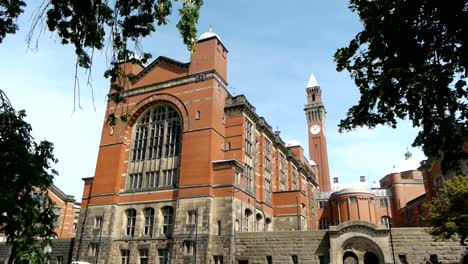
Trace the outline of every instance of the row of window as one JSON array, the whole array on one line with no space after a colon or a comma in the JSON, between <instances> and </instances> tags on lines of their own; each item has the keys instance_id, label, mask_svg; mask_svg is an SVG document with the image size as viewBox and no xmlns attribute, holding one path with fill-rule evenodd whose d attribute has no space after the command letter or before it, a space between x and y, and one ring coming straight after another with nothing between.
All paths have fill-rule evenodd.
<instances>
[{"instance_id":1,"label":"row of window","mask_svg":"<svg viewBox=\"0 0 468 264\"><path fill-rule=\"evenodd\" d=\"M160 264L169 264L170 262L170 257L169 250L167 249L158 249L158 256L157 254L158 262ZM138 251L139 255L138 256L139 260L139 264L148 264L149 262L149 249L139 249ZM131 259L130 250L126 249L122 249L120 253L121 253L121 264L129 264Z\"/></svg>"},{"instance_id":2,"label":"row of window","mask_svg":"<svg viewBox=\"0 0 468 264\"><path fill-rule=\"evenodd\" d=\"M167 169L159 171L151 171L143 173L132 173L128 175L127 189L130 190L155 189L160 188L174 187L177 185L178 171L177 167L171 169Z\"/></svg>"},{"instance_id":3,"label":"row of window","mask_svg":"<svg viewBox=\"0 0 468 264\"><path fill-rule=\"evenodd\" d=\"M324 230L329 228L329 223L327 219L323 218L319 220L319 229ZM387 227L387 229L390 225L391 221L390 217L386 216L382 216L384 217L381 217L381 224ZM338 225L339 223L339 219L338 222L335 223L335 225Z\"/></svg>"},{"instance_id":4,"label":"row of window","mask_svg":"<svg viewBox=\"0 0 468 264\"><path fill-rule=\"evenodd\" d=\"M320 209L324 209L328 208L328 201L318 201L318 206ZM386 208L388 205L387 199L383 198L385 199L379 199L378 198L380 207ZM349 199L349 203L354 204L355 204L358 202L358 198L356 197L350 197ZM336 206L336 201L332 201L332 205L335 206ZM369 203L373 203L373 199L369 200Z\"/></svg>"},{"instance_id":5,"label":"row of window","mask_svg":"<svg viewBox=\"0 0 468 264\"><path fill-rule=\"evenodd\" d=\"M162 222L162 227L161 232L164 236L169 237L172 235L173 226L174 222L174 210L171 206L167 206L160 209L163 221ZM143 210L144 218L144 226L142 235L152 237L154 236L155 210L152 208L146 208ZM132 208L125 211L126 220L124 234L126 236L135 237L135 230L137 219L137 211ZM102 222L102 218L100 221ZM95 226L96 229L96 223Z\"/></svg>"}]
</instances>

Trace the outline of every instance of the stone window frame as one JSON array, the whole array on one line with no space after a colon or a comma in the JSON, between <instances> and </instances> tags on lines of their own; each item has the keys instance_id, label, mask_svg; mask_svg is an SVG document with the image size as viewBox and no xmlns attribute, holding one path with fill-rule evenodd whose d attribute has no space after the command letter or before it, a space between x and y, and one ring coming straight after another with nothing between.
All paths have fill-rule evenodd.
<instances>
[{"instance_id":1,"label":"stone window frame","mask_svg":"<svg viewBox=\"0 0 468 264\"><path fill-rule=\"evenodd\" d=\"M148 237L153 237L155 222L155 212L154 208L150 207L148 207L143 209L144 217L144 224L143 235L150 236Z\"/></svg>"},{"instance_id":2,"label":"stone window frame","mask_svg":"<svg viewBox=\"0 0 468 264\"><path fill-rule=\"evenodd\" d=\"M319 209L327 209L328 207L328 201L318 201L318 205Z\"/></svg>"},{"instance_id":3,"label":"stone window frame","mask_svg":"<svg viewBox=\"0 0 468 264\"><path fill-rule=\"evenodd\" d=\"M187 220L186 224L189 225L193 225L193 227L196 223L197 221L196 217L197 219L197 210L193 209L189 209L188 211L187 209Z\"/></svg>"},{"instance_id":4,"label":"stone window frame","mask_svg":"<svg viewBox=\"0 0 468 264\"><path fill-rule=\"evenodd\" d=\"M94 243L90 243L88 247L88 256L96 256L96 254L98 250L98 244Z\"/></svg>"},{"instance_id":5,"label":"stone window frame","mask_svg":"<svg viewBox=\"0 0 468 264\"><path fill-rule=\"evenodd\" d=\"M390 227L391 221L391 217L390 217L386 215L384 216L382 216L381 219L381 224L387 227L388 228Z\"/></svg>"},{"instance_id":6,"label":"stone window frame","mask_svg":"<svg viewBox=\"0 0 468 264\"><path fill-rule=\"evenodd\" d=\"M96 229L100 229L102 227L103 221L103 217L102 215L100 216L95 216L94 220L94 224L93 228Z\"/></svg>"},{"instance_id":7,"label":"stone window frame","mask_svg":"<svg viewBox=\"0 0 468 264\"><path fill-rule=\"evenodd\" d=\"M222 255L213 255L213 264L223 264L224 258Z\"/></svg>"},{"instance_id":8,"label":"stone window frame","mask_svg":"<svg viewBox=\"0 0 468 264\"><path fill-rule=\"evenodd\" d=\"M161 230L161 234L166 237L172 237L173 228L174 224L174 217L175 211L173 207L171 206L165 206L160 209L162 216L163 221L162 222Z\"/></svg>"},{"instance_id":9,"label":"stone window frame","mask_svg":"<svg viewBox=\"0 0 468 264\"><path fill-rule=\"evenodd\" d=\"M128 249L121 249L120 252L120 256L121 262L119 263L124 264L129 264L130 262L130 250Z\"/></svg>"},{"instance_id":10,"label":"stone window frame","mask_svg":"<svg viewBox=\"0 0 468 264\"><path fill-rule=\"evenodd\" d=\"M192 240L184 240L182 244L183 250L183 254L186 255L190 255L188 256L194 255L195 249L195 242Z\"/></svg>"},{"instance_id":11,"label":"stone window frame","mask_svg":"<svg viewBox=\"0 0 468 264\"><path fill-rule=\"evenodd\" d=\"M132 134L131 145L129 149L129 162L126 187L126 191L144 191L162 189L168 189L177 187L178 183L180 159L182 145L183 123L182 115L176 107L168 103L157 103L145 110L138 118L132 129Z\"/></svg>"},{"instance_id":12,"label":"stone window frame","mask_svg":"<svg viewBox=\"0 0 468 264\"><path fill-rule=\"evenodd\" d=\"M358 202L358 198L355 196L351 196L349 199L350 204L357 204Z\"/></svg>"},{"instance_id":13,"label":"stone window frame","mask_svg":"<svg viewBox=\"0 0 468 264\"><path fill-rule=\"evenodd\" d=\"M138 250L139 252L139 258L140 264L148 264L149 262L149 249L147 248L143 248Z\"/></svg>"},{"instance_id":14,"label":"stone window frame","mask_svg":"<svg viewBox=\"0 0 468 264\"><path fill-rule=\"evenodd\" d=\"M137 213L136 209L132 208L128 208L130 209L125 210L126 221L125 228L125 235L127 236L134 237L135 233L136 221Z\"/></svg>"},{"instance_id":15,"label":"stone window frame","mask_svg":"<svg viewBox=\"0 0 468 264\"><path fill-rule=\"evenodd\" d=\"M329 224L327 219L325 218L321 218L319 221L319 230L325 230L329 228Z\"/></svg>"},{"instance_id":16,"label":"stone window frame","mask_svg":"<svg viewBox=\"0 0 468 264\"><path fill-rule=\"evenodd\" d=\"M383 208L387 208L388 206L388 202L386 198L382 198L384 199L379 199L379 206Z\"/></svg>"},{"instance_id":17,"label":"stone window frame","mask_svg":"<svg viewBox=\"0 0 468 264\"><path fill-rule=\"evenodd\" d=\"M169 249L167 248L161 248L163 249L158 249L158 259L160 264L164 264L168 263L169 259Z\"/></svg>"}]
</instances>

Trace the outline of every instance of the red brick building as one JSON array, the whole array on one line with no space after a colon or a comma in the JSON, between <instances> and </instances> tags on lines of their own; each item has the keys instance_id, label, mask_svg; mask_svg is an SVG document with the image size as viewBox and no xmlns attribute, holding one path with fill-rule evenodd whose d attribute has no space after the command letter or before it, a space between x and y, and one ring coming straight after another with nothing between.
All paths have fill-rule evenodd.
<instances>
[{"instance_id":1,"label":"red brick building","mask_svg":"<svg viewBox=\"0 0 468 264\"><path fill-rule=\"evenodd\" d=\"M117 106L109 101L105 115L128 112L130 121L110 126L104 123L94 177L86 178L73 259L97 263L230 263L236 260L236 238L238 233L327 229L331 226L351 221L361 221L385 229L392 223L396 226L406 226L403 214L408 212L407 206L419 199L424 192L422 177L411 157L407 156L405 162L381 180L379 189L368 187L363 176L358 184L344 185L339 183L337 178L330 183L325 125L326 117L321 88L312 74L306 88L307 103L305 109L309 139L309 160L301 146L286 146L278 132L273 130L264 117L258 115L255 108L244 95L232 96L227 88L227 73L228 51L219 37L210 31L198 38L189 62L184 63L165 57L159 57L146 67L128 63L121 63L122 71L135 75L134 80L123 82L126 104Z\"/></svg>"}]
</instances>

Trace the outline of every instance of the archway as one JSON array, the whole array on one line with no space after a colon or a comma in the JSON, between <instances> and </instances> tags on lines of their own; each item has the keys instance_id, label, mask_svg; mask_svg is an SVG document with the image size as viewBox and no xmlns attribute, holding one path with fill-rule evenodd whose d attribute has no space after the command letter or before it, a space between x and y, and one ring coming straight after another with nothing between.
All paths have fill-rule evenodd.
<instances>
[{"instance_id":1,"label":"archway","mask_svg":"<svg viewBox=\"0 0 468 264\"><path fill-rule=\"evenodd\" d=\"M354 257L356 261L355 263L372 264L379 264L384 263L383 253L380 247L372 240L368 238L361 236L355 236L348 239L342 244L343 256L343 263L349 264L354 263L352 258Z\"/></svg>"},{"instance_id":2,"label":"archway","mask_svg":"<svg viewBox=\"0 0 468 264\"><path fill-rule=\"evenodd\" d=\"M364 264L379 264L379 260L378 256L375 253L368 251L364 254Z\"/></svg>"},{"instance_id":3,"label":"archway","mask_svg":"<svg viewBox=\"0 0 468 264\"><path fill-rule=\"evenodd\" d=\"M358 263L358 259L356 255L352 252L346 252L343 256L343 264L356 264Z\"/></svg>"}]
</instances>

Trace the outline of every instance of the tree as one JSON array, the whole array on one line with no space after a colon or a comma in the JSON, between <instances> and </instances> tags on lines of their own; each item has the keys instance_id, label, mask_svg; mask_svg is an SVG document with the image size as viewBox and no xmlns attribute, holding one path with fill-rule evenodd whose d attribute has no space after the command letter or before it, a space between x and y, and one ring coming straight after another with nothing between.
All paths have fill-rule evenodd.
<instances>
[{"instance_id":1,"label":"tree","mask_svg":"<svg viewBox=\"0 0 468 264\"><path fill-rule=\"evenodd\" d=\"M339 127L340 132L354 129L361 126L373 127L386 124L396 128L398 119L410 119L414 127L420 127L420 131L414 141L413 146L421 146L426 155L434 159L442 158L442 168L445 173L449 169L458 170L459 162L468 158L468 154L463 151L463 142L468 139L466 122L468 113L467 100L467 83L468 51L468 0L438 1L415 0L350 0L350 10L358 13L365 28L350 41L349 46L337 50L335 57L338 71L348 70L361 94L358 104L350 108L345 119L341 120Z\"/></svg>"},{"instance_id":2,"label":"tree","mask_svg":"<svg viewBox=\"0 0 468 264\"><path fill-rule=\"evenodd\" d=\"M0 230L4 233L11 248L9 263L34 263L43 263L42 244L36 242L39 237L45 244L49 238L55 235L53 221L54 217L53 204L47 195L47 190L52 184L54 176L58 174L51 166L57 161L53 155L53 144L47 141L36 143L31 135L31 126L23 120L26 116L25 111L16 112L9 103L4 94L0 92L0 179L1 183L0 189Z\"/></svg>"},{"instance_id":3,"label":"tree","mask_svg":"<svg viewBox=\"0 0 468 264\"><path fill-rule=\"evenodd\" d=\"M448 239L455 235L459 236L461 245L464 245L464 242L468 235L468 177L460 176L451 179L445 182L445 185L441 195L433 200L428 206L428 211L427 220L431 227L430 233L434 236L444 239Z\"/></svg>"},{"instance_id":4,"label":"tree","mask_svg":"<svg viewBox=\"0 0 468 264\"><path fill-rule=\"evenodd\" d=\"M166 25L172 12L172 5L179 0L117 0L113 1L91 0L43 0L40 6L36 9L28 42L32 45L35 30L42 32L42 29L36 29L45 22L49 31L56 33L62 44L74 46L76 55L76 72L79 67L89 71L92 67L94 50L103 50L108 44L113 52L109 69L105 73L105 77L110 79L112 84L109 99L118 104L124 103L123 88L125 81L131 81L133 76L124 74L121 70L121 62L145 63L152 55L143 51L139 41L148 36L159 26ZM196 26L203 0L183 0L178 10L180 18L177 27L185 44L190 50L196 41ZM15 21L24 10L26 2L22 0L5 0L0 2L0 44L7 34L13 34L19 29ZM115 123L115 115L111 115L108 120L111 124ZM75 89L79 89L79 86L75 71ZM120 116L122 121L126 121L128 115L124 114Z\"/></svg>"}]
</instances>

